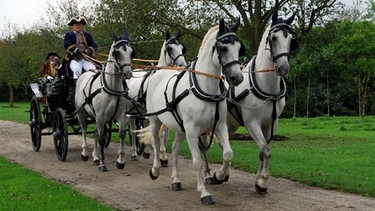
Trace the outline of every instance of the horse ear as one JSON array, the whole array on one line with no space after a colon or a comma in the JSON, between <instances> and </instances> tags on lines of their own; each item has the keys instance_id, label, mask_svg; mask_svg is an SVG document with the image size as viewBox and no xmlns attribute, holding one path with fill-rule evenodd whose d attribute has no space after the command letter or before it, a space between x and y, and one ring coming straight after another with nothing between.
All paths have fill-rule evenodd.
<instances>
[{"instance_id":1,"label":"horse ear","mask_svg":"<svg viewBox=\"0 0 375 211\"><path fill-rule=\"evenodd\" d=\"M240 19L238 16L236 23L232 26L230 31L232 32L236 32L238 30L240 23Z\"/></svg>"},{"instance_id":2,"label":"horse ear","mask_svg":"<svg viewBox=\"0 0 375 211\"><path fill-rule=\"evenodd\" d=\"M221 20L220 18L219 25L219 32L224 32L225 28L225 22L223 18Z\"/></svg>"},{"instance_id":3,"label":"horse ear","mask_svg":"<svg viewBox=\"0 0 375 211\"><path fill-rule=\"evenodd\" d=\"M166 34L166 40L169 40L171 37L170 33L167 29Z\"/></svg>"},{"instance_id":4,"label":"horse ear","mask_svg":"<svg viewBox=\"0 0 375 211\"><path fill-rule=\"evenodd\" d=\"M292 23L295 17L295 13L293 13L285 22L289 25Z\"/></svg>"},{"instance_id":5,"label":"horse ear","mask_svg":"<svg viewBox=\"0 0 375 211\"><path fill-rule=\"evenodd\" d=\"M277 24L278 20L278 11L277 10L273 13L272 18L272 25Z\"/></svg>"},{"instance_id":6,"label":"horse ear","mask_svg":"<svg viewBox=\"0 0 375 211\"><path fill-rule=\"evenodd\" d=\"M112 30L112 35L115 42L117 42L119 39L115 32L113 31Z\"/></svg>"},{"instance_id":7,"label":"horse ear","mask_svg":"<svg viewBox=\"0 0 375 211\"><path fill-rule=\"evenodd\" d=\"M130 41L130 39L129 34L127 30L124 30L124 39L128 41Z\"/></svg>"},{"instance_id":8,"label":"horse ear","mask_svg":"<svg viewBox=\"0 0 375 211\"><path fill-rule=\"evenodd\" d=\"M180 37L181 36L180 31L178 31L175 36L178 41Z\"/></svg>"}]
</instances>

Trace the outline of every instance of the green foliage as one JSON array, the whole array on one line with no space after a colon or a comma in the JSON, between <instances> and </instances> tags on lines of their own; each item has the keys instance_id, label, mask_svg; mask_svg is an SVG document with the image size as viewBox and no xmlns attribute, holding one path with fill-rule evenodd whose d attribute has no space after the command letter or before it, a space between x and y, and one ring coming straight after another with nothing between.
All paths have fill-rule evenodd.
<instances>
[{"instance_id":1,"label":"green foliage","mask_svg":"<svg viewBox=\"0 0 375 211\"><path fill-rule=\"evenodd\" d=\"M304 116L306 112L307 81L310 80L311 84L310 88L309 113L310 116L319 116L327 114L329 105L330 115L356 115L358 112L358 102L361 101L363 106L363 110L365 114L374 114L373 104L375 100L374 92L375 88L373 82L375 78L375 58L372 56L375 51L375 35L375 26L372 22L364 21L354 22L345 21L341 22L332 22L323 27L315 27L306 38L298 53L291 61L292 70L288 79L289 87L288 94L289 98L284 116L291 117L291 107L294 106L292 98L296 97L297 101L297 116ZM294 82L296 86L294 93L290 88L294 87ZM358 91L361 95L358 99Z\"/></svg>"}]
</instances>

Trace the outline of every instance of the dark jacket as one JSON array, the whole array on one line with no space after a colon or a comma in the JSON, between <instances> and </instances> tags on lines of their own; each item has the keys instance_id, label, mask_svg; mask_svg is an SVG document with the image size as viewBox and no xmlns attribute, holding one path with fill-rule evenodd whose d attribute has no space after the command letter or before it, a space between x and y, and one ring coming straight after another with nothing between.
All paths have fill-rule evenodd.
<instances>
[{"instance_id":1,"label":"dark jacket","mask_svg":"<svg viewBox=\"0 0 375 211\"><path fill-rule=\"evenodd\" d=\"M64 47L66 51L66 54L65 59L67 59L68 60L70 56L72 56L75 49L77 48L76 43L76 36L73 30L71 30L67 32L64 37ZM90 47L94 48L95 51L97 51L97 45L93 37L89 32L85 31L83 31L84 42L86 47Z\"/></svg>"}]
</instances>

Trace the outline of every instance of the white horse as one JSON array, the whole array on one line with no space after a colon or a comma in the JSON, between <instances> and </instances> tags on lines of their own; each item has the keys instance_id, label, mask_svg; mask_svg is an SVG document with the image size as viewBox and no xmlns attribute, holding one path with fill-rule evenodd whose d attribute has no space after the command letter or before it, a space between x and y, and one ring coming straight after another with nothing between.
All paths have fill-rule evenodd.
<instances>
[{"instance_id":1,"label":"white horse","mask_svg":"<svg viewBox=\"0 0 375 211\"><path fill-rule=\"evenodd\" d=\"M229 27L225 26L224 20L220 20L219 26L214 27L209 30L205 36L199 51L197 59L192 66L192 69L182 72L162 69L155 72L150 79L146 98L147 112L151 116L149 117L152 140L155 155L153 165L149 173L152 179L157 179L160 173L161 164L159 157L159 150L160 144L159 131L162 124L175 131L176 138L173 144L173 155L172 190L178 191L182 189L181 183L178 172L178 158L181 141L186 136L193 160L193 167L196 173L197 181L197 190L201 193L200 197L203 204L213 204L214 202L211 194L205 189L203 174L202 175L203 164L198 144L199 137L212 131L218 137L219 143L223 151L223 165L214 175L217 180L221 181L226 179L229 175L229 169L233 154L229 141L228 129L226 121L227 117L227 104L225 100L226 91L221 74L224 74L226 80L232 85L237 85L241 83L243 79L238 59L239 55L243 48L242 44L238 39L236 32L239 26L239 20L233 26Z\"/></svg>"},{"instance_id":2,"label":"white horse","mask_svg":"<svg viewBox=\"0 0 375 211\"><path fill-rule=\"evenodd\" d=\"M294 14L290 17L286 19L278 18L278 14L276 11L272 17L272 23L265 31L261 40L257 55L249 62L245 69L249 72L244 74L244 82L234 89L231 90L230 104L228 107L230 115L228 115L228 123L229 133L233 134L239 126L245 126L252 137L257 144L260 150L259 156L260 160L257 173L257 177L255 186L258 193L263 194L267 193L267 184L269 177L269 160L271 156L271 150L268 144L271 140L278 123L278 118L284 109L286 88L283 76L289 73L290 67L289 62L290 52L297 49L298 45L295 35L291 29L290 25L294 18Z\"/></svg>"},{"instance_id":3,"label":"white horse","mask_svg":"<svg viewBox=\"0 0 375 211\"><path fill-rule=\"evenodd\" d=\"M111 46L107 62L104 70L97 72L89 72L85 73L78 78L76 86L75 103L77 110L77 116L81 126L83 139L81 156L83 161L88 161L88 153L86 137L87 124L86 123L86 115L87 113L95 118L96 122L95 139L94 149L92 154L94 163L99 163L99 171L107 171L104 161L104 128L106 123L114 120L118 123L120 140L119 155L117 162L117 169L123 169L125 165L124 150L124 140L125 134L124 125L126 106L127 101L123 96L127 91L123 84L124 79L129 79L132 75L131 63L134 52L129 43L129 36L126 30L123 37L117 36L113 33L114 42ZM100 146L100 155L98 149L98 142Z\"/></svg>"},{"instance_id":4,"label":"white horse","mask_svg":"<svg viewBox=\"0 0 375 211\"><path fill-rule=\"evenodd\" d=\"M137 69L133 70L133 77L127 80L127 82L129 89L128 96L132 99L133 105L127 108L127 114L133 114L135 115L146 112L145 104L145 100L147 89L149 77L152 72L158 69L149 69L151 70ZM179 41L180 35L179 31L175 36L171 35L169 31L167 31L160 53L160 56L156 67L177 66L187 66L184 56L186 50L183 44ZM129 124L132 142L132 151L131 160L135 161L138 160L137 145L137 134L134 130L140 129L138 125L145 126L144 124L143 118L128 118L128 124ZM162 140L160 148L160 156L161 162L163 166L168 166L168 160L166 150L166 142L169 136L167 127L162 132ZM143 157L147 159L149 158L151 149L149 144L146 144L146 148L144 150Z\"/></svg>"}]
</instances>

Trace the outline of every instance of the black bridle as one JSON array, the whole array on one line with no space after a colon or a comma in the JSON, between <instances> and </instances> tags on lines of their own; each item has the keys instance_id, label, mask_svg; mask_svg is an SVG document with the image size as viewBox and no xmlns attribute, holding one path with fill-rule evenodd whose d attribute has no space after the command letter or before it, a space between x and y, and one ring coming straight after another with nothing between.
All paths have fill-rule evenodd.
<instances>
[{"instance_id":1,"label":"black bridle","mask_svg":"<svg viewBox=\"0 0 375 211\"><path fill-rule=\"evenodd\" d=\"M177 39L176 37L173 37L171 38L165 42L165 49L164 53L167 53L169 57L173 62L172 65L174 66L176 65L176 61L181 57L183 56L183 53L179 54L175 57L173 57L172 53L172 49L169 45L173 44L178 45L182 45Z\"/></svg>"},{"instance_id":2,"label":"black bridle","mask_svg":"<svg viewBox=\"0 0 375 211\"><path fill-rule=\"evenodd\" d=\"M113 62L117 65L119 70L118 74L122 74L121 75L124 73L123 69L128 66L131 66L131 63L126 63L121 64L118 60L119 60L118 56L116 52L120 47L124 47L123 48L126 53L128 46L130 49L130 46L128 40L118 40L120 41L116 41L113 45L114 45L114 50L113 55L115 59L114 61L109 59L108 58L107 62ZM131 58L130 60L131 61Z\"/></svg>"},{"instance_id":3,"label":"black bridle","mask_svg":"<svg viewBox=\"0 0 375 211\"><path fill-rule=\"evenodd\" d=\"M271 55L272 58L274 62L281 57L286 56L287 56L289 60L291 48L290 50L289 48L289 52L283 52L275 55L273 51L272 44L272 34L277 32L281 30L283 31L285 37L287 37L288 34L292 34L293 36L292 40L293 39L296 37L294 32L287 23L279 23L279 24L275 24L275 25L271 27L268 33L267 42L269 42L269 48Z\"/></svg>"},{"instance_id":4,"label":"black bridle","mask_svg":"<svg viewBox=\"0 0 375 211\"><path fill-rule=\"evenodd\" d=\"M226 72L226 68L227 68L232 65L236 64L240 65L240 64L239 60L234 60L225 64L223 63L219 52L218 43L222 43L226 44L229 43L233 43L239 40L236 34L237 33L231 32L227 33L226 33L216 38L216 42L214 47L213 50L217 49L219 62L222 68L222 72L225 76Z\"/></svg>"}]
</instances>

